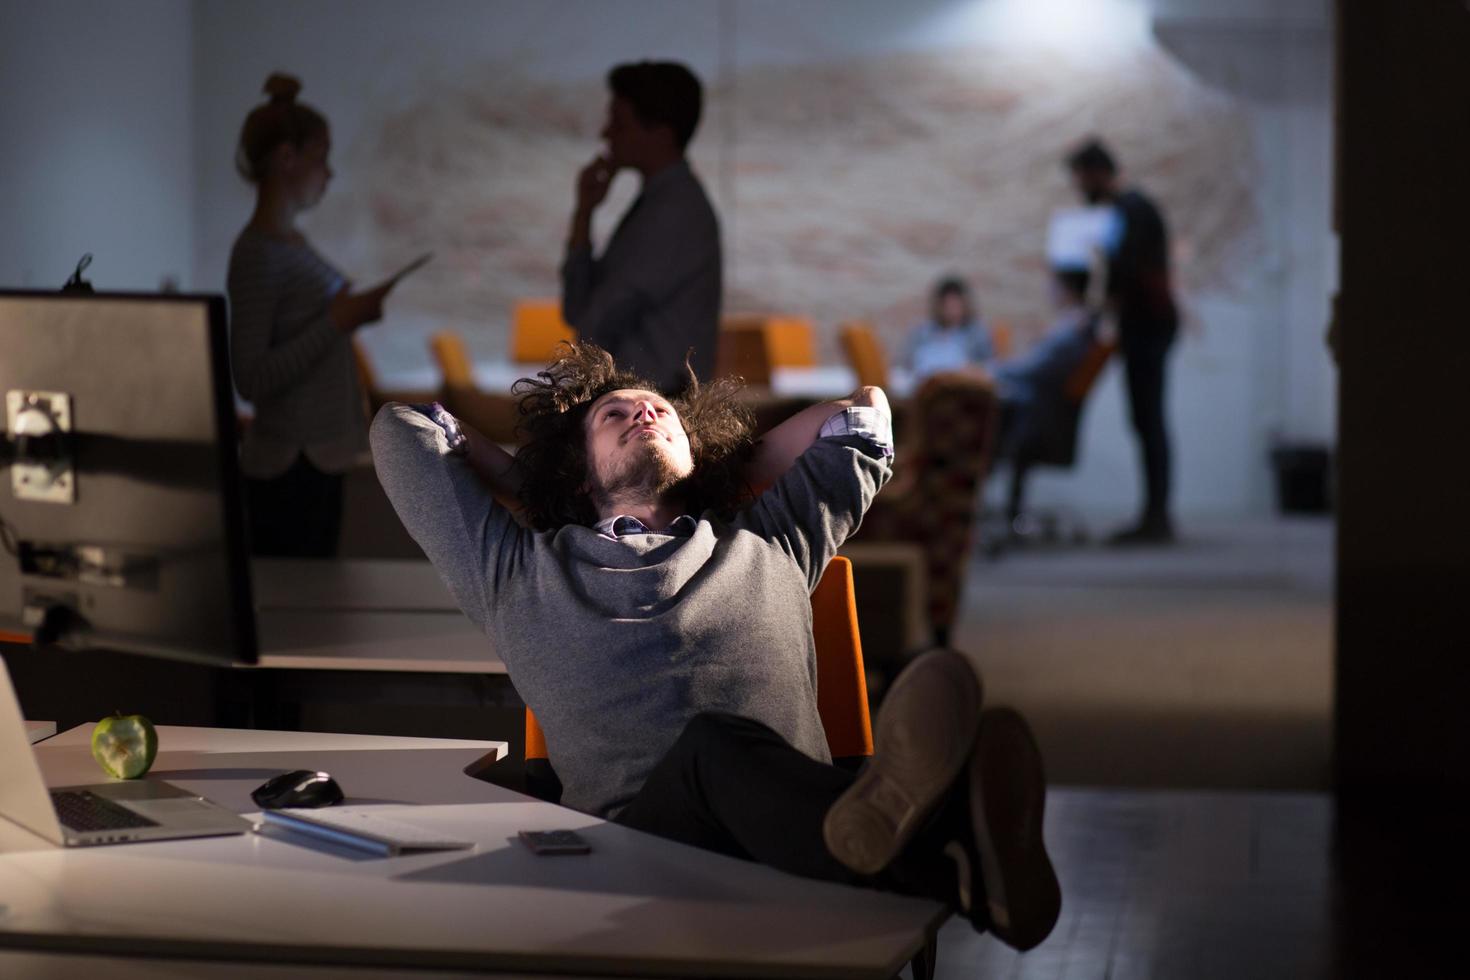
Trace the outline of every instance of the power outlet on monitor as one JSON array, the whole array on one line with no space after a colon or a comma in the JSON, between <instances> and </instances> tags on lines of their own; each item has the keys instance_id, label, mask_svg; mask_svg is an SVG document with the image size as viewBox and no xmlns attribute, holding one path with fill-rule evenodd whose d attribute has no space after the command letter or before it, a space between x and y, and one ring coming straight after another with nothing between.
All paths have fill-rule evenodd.
<instances>
[{"instance_id":1,"label":"power outlet on monitor","mask_svg":"<svg viewBox=\"0 0 1470 980\"><path fill-rule=\"evenodd\" d=\"M13 493L18 500L71 504L76 501L76 476L70 455L65 448L65 437L72 432L71 397L66 393L17 390L6 392L7 430L14 445L15 458L11 466Z\"/></svg>"}]
</instances>

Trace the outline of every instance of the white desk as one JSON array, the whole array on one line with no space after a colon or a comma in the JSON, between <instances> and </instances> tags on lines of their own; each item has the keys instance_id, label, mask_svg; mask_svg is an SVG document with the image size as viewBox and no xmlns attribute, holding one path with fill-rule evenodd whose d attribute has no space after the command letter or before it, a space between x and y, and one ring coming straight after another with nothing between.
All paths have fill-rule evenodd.
<instances>
[{"instance_id":1,"label":"white desk","mask_svg":"<svg viewBox=\"0 0 1470 980\"><path fill-rule=\"evenodd\" d=\"M396 560L341 560L255 559L252 564L260 648L259 666L271 668L505 674L504 664L495 656L489 638L464 616L432 566L426 561Z\"/></svg>"},{"instance_id":2,"label":"white desk","mask_svg":"<svg viewBox=\"0 0 1470 980\"><path fill-rule=\"evenodd\" d=\"M84 959L93 954L392 969L492 970L658 976L892 977L946 915L936 903L796 878L764 867L674 844L468 778L459 770L485 753L504 750L499 743L163 727L153 775L199 790L238 812L251 813L248 790L280 769L320 767L335 774L352 801L383 800L395 816L476 841L475 850L371 859L272 836L246 836L79 849L53 849L11 825L0 836L0 950L48 950ZM75 728L35 748L49 784L96 780L85 728ZM539 859L514 840L516 830L575 828L593 843L593 855Z\"/></svg>"},{"instance_id":3,"label":"white desk","mask_svg":"<svg viewBox=\"0 0 1470 980\"><path fill-rule=\"evenodd\" d=\"M222 962L172 958L47 953L0 949L0 976L8 980L77 980L82 977L97 980L483 980L487 975L481 972L303 965L294 964ZM498 980L583 980L563 974L513 974L497 972L493 975Z\"/></svg>"},{"instance_id":4,"label":"white desk","mask_svg":"<svg viewBox=\"0 0 1470 980\"><path fill-rule=\"evenodd\" d=\"M835 364L806 368L772 368L769 388L777 395L823 399L843 397L853 391L857 384L856 374L846 365ZM542 365L513 363L506 361L476 361L471 368L476 388L488 393L509 394L515 382L522 378L533 377ZM380 379L380 384L385 390L408 391L437 391L443 383L437 367L427 366L387 372Z\"/></svg>"},{"instance_id":5,"label":"white desk","mask_svg":"<svg viewBox=\"0 0 1470 980\"><path fill-rule=\"evenodd\" d=\"M44 721L32 721L28 720L24 723L30 745L35 744L55 735L57 730L56 722Z\"/></svg>"},{"instance_id":6,"label":"white desk","mask_svg":"<svg viewBox=\"0 0 1470 980\"><path fill-rule=\"evenodd\" d=\"M172 958L70 954L0 949L0 976L8 980L77 980L82 977L97 980L484 980L486 974L479 972L279 964L227 962ZM495 972L495 980L581 980L562 974L511 974Z\"/></svg>"},{"instance_id":7,"label":"white desk","mask_svg":"<svg viewBox=\"0 0 1470 980\"><path fill-rule=\"evenodd\" d=\"M499 360L474 362L471 369L475 386L483 392L508 395L517 380L533 376L545 366L540 364L523 364ZM442 375L436 366L427 364L416 367L380 372L379 385L383 390L398 391L439 391L443 384Z\"/></svg>"}]
</instances>

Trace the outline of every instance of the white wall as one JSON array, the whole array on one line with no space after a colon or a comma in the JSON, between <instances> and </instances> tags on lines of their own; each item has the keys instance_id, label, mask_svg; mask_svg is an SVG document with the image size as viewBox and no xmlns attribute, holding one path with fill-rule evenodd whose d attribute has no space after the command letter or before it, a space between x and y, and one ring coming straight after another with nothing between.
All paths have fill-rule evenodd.
<instances>
[{"instance_id":1,"label":"white wall","mask_svg":"<svg viewBox=\"0 0 1470 980\"><path fill-rule=\"evenodd\" d=\"M95 256L87 275L97 288L155 290L166 277L187 288L193 279L193 248L192 7L189 0L131 0L127 3L0 0L0 269L0 287L59 289L85 251Z\"/></svg>"},{"instance_id":2,"label":"white wall","mask_svg":"<svg viewBox=\"0 0 1470 980\"><path fill-rule=\"evenodd\" d=\"M1239 102L1249 116L1255 136L1261 252L1233 286L1183 297L1189 321L1173 353L1168 382L1168 415L1175 453L1175 497L1183 514L1266 513L1274 506L1274 484L1267 453L1278 442L1336 443L1336 372L1324 343L1331 293L1336 289L1336 243L1331 231L1332 147L1332 35L1324 4L1315 0L1230 9L1193 0L1156 0L1151 32L1161 47L1195 76ZM1120 369L1106 374L1085 416L1080 466L1070 474L1042 474L1035 484L1035 503L1112 514L1136 499L1138 478Z\"/></svg>"},{"instance_id":3,"label":"white wall","mask_svg":"<svg viewBox=\"0 0 1470 980\"><path fill-rule=\"evenodd\" d=\"M381 146L384 119L411 107L436 85L478 86L492 103L500 69L587 92L589 105L566 122L572 133L534 160L513 156L468 178L491 186L541 171L568 195L553 217L518 230L539 260L525 275L527 293L552 289L574 167L596 144L602 74L615 61L652 56L685 59L715 90L761 65L847 61L970 43L1054 45L1059 57L1083 57L1098 44L1146 45L1245 115L1254 144L1254 250L1233 280L1184 297L1192 320L1172 362L1169 397L1179 509L1185 514L1265 512L1272 502L1266 452L1274 437L1333 440L1335 378L1321 342L1336 266L1329 229L1331 36L1325 0L1261 0L1228 6L1201 0L926 0L916 3L620 0L562 5L446 0L427 5L381 0L254 0L149 0L39 4L0 0L0 132L18 135L0 145L0 286L58 286L83 250L96 253L93 280L102 287L155 289L163 276L177 276L186 288L221 290L230 243L249 212L250 192L231 167L237 130L268 72L283 68L305 79L304 96L332 119L339 175L316 221L324 250L352 273L371 277L394 260L375 244L365 218L384 198L385 178L364 172ZM1106 373L1088 408L1079 467L1037 479L1032 500L1121 517L1136 501L1136 466L1118 369ZM759 244L737 193L737 122L762 110L720 92L694 150L724 216L732 283ZM442 252L434 266L407 282L388 321L368 339L390 357L426 359L416 333L435 321L414 322L414 299L476 290L487 269L449 266ZM482 323L458 322L481 351L497 349L505 311L495 306ZM458 133L450 131L441 143L452 170ZM1052 36L1055 23L1089 28ZM1089 120L1106 135L1106 118Z\"/></svg>"}]
</instances>

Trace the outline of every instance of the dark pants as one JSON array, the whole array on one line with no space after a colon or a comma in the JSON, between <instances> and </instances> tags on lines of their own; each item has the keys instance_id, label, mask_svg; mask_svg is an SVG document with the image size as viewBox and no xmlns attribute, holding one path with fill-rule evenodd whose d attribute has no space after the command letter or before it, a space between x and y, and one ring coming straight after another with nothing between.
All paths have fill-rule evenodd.
<instances>
[{"instance_id":1,"label":"dark pants","mask_svg":"<svg viewBox=\"0 0 1470 980\"><path fill-rule=\"evenodd\" d=\"M272 557L332 558L337 554L342 515L343 477L339 474L327 474L319 471L302 454L283 475L267 480L246 479L246 499L252 555Z\"/></svg>"},{"instance_id":2,"label":"dark pants","mask_svg":"<svg viewBox=\"0 0 1470 980\"><path fill-rule=\"evenodd\" d=\"M1120 323L1120 340L1125 363L1131 420L1139 441L1145 495L1141 518L1144 523L1166 521L1169 517L1169 506L1171 471L1171 454L1165 418L1165 371L1167 357L1176 333L1174 326L1134 325Z\"/></svg>"},{"instance_id":3,"label":"dark pants","mask_svg":"<svg viewBox=\"0 0 1470 980\"><path fill-rule=\"evenodd\" d=\"M614 820L619 824L698 847L754 861L807 877L945 899L945 871L938 829L919 836L895 865L877 878L858 874L833 858L826 849L821 828L828 809L856 778L854 773L810 759L762 723L729 714L709 712L694 716L639 792Z\"/></svg>"}]
</instances>

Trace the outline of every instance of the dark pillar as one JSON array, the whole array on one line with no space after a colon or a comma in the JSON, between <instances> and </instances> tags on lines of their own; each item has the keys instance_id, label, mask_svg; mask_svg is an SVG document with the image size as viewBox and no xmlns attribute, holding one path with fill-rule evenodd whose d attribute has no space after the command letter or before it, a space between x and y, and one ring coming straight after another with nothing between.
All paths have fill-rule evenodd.
<instances>
[{"instance_id":1,"label":"dark pillar","mask_svg":"<svg viewBox=\"0 0 1470 980\"><path fill-rule=\"evenodd\" d=\"M1464 870L1470 866L1470 840L1463 827L1470 790L1470 466L1470 243L1470 8L1464 0L1338 0L1338 217L1342 254L1338 318L1340 379L1339 528L1337 575L1336 771L1338 794L1334 911L1336 960L1330 975L1343 978L1464 976L1463 946L1452 938L1463 928Z\"/></svg>"},{"instance_id":2,"label":"dark pillar","mask_svg":"<svg viewBox=\"0 0 1470 980\"><path fill-rule=\"evenodd\" d=\"M1338 215L1342 256L1339 305L1340 411L1336 767L1340 797L1347 806L1380 801L1397 808L1470 798L1470 465L1470 46L1470 8L1464 0L1338 0Z\"/></svg>"}]
</instances>

